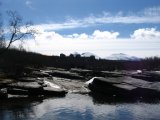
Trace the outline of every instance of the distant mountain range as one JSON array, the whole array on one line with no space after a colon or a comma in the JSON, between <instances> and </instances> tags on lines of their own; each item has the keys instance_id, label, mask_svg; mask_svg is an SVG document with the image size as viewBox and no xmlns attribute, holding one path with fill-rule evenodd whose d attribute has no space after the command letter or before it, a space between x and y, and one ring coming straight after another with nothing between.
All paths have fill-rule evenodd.
<instances>
[{"instance_id":1,"label":"distant mountain range","mask_svg":"<svg viewBox=\"0 0 160 120\"><path fill-rule=\"evenodd\" d=\"M123 53L118 53L116 54L112 54L104 59L111 60L125 60L134 61L138 61L142 59L135 56L131 56Z\"/></svg>"},{"instance_id":2,"label":"distant mountain range","mask_svg":"<svg viewBox=\"0 0 160 120\"><path fill-rule=\"evenodd\" d=\"M133 61L137 61L141 60L141 58L134 56L132 56L122 53L111 54L111 55L104 58L100 58L100 57L92 53L88 52L87 52L80 54L76 52L75 52L72 54L75 58L75 56L80 55L82 57L86 57L95 56L96 59L100 59L113 60L124 60L128 61L126 60Z\"/></svg>"}]
</instances>

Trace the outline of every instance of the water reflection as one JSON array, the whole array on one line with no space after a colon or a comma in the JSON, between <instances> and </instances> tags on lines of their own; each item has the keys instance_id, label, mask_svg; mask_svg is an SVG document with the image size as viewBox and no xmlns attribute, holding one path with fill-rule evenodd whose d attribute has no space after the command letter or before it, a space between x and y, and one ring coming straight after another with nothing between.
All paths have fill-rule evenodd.
<instances>
[{"instance_id":1,"label":"water reflection","mask_svg":"<svg viewBox=\"0 0 160 120\"><path fill-rule=\"evenodd\" d=\"M115 99L114 102L110 102L114 99L110 99L109 102L102 100L99 97L98 99L93 96L86 95L72 94L67 94L67 96L63 98L58 98L52 97L54 98L40 99L35 99L31 98L27 99L14 99L7 101L0 101L0 120L73 120L106 120L104 119L111 120L130 120L141 119L139 120L148 119L146 120L152 119L156 119L160 118L160 104L158 103L150 104L152 103L136 102L117 102Z\"/></svg>"},{"instance_id":2,"label":"water reflection","mask_svg":"<svg viewBox=\"0 0 160 120\"><path fill-rule=\"evenodd\" d=\"M35 106L43 102L44 101L40 98L24 97L20 98L12 98L4 100L1 100L0 103L0 120L19 120L21 119L26 120L32 116L36 115L35 114L35 111L33 110L33 106Z\"/></svg>"},{"instance_id":3,"label":"water reflection","mask_svg":"<svg viewBox=\"0 0 160 120\"><path fill-rule=\"evenodd\" d=\"M91 96L94 103L97 104L115 104L130 103L134 103L132 104L139 102L148 103L155 104L160 102L160 98L159 97L155 98L147 97L136 97L120 96L110 96L98 93L90 93L89 95Z\"/></svg>"}]
</instances>

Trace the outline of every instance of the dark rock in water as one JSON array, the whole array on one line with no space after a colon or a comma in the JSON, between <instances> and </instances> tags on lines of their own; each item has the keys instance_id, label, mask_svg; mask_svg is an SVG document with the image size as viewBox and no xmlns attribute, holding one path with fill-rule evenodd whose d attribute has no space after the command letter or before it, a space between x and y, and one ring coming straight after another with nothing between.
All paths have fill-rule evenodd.
<instances>
[{"instance_id":1,"label":"dark rock in water","mask_svg":"<svg viewBox=\"0 0 160 120\"><path fill-rule=\"evenodd\" d=\"M3 99L8 97L7 90L6 88L2 88L1 90L0 88L0 99Z\"/></svg>"},{"instance_id":2,"label":"dark rock in water","mask_svg":"<svg viewBox=\"0 0 160 120\"><path fill-rule=\"evenodd\" d=\"M61 71L55 70L49 73L49 74L53 76L65 78L72 79L84 79L83 76L81 76L76 73L72 73L68 71Z\"/></svg>"},{"instance_id":3,"label":"dark rock in water","mask_svg":"<svg viewBox=\"0 0 160 120\"><path fill-rule=\"evenodd\" d=\"M155 83L142 80L129 77L124 77L110 78L96 77L92 79L92 80L88 85L92 92L98 92L106 94L112 96L117 96L134 97L160 97L160 82Z\"/></svg>"}]
</instances>

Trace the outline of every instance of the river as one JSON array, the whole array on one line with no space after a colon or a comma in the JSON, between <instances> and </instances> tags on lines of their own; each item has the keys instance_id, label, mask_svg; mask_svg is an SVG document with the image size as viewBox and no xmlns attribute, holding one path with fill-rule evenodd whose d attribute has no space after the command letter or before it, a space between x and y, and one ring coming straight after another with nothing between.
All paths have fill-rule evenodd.
<instances>
[{"instance_id":1,"label":"river","mask_svg":"<svg viewBox=\"0 0 160 120\"><path fill-rule=\"evenodd\" d=\"M90 95L72 94L68 94L64 97L60 97L62 98L55 97L43 99L35 99L31 98L21 99L20 98L16 99L12 99L5 101L0 101L0 120L159 120L160 118L160 102L138 102L140 101L132 102L121 102L109 100L110 102L105 101L101 100L97 100L91 96Z\"/></svg>"}]
</instances>

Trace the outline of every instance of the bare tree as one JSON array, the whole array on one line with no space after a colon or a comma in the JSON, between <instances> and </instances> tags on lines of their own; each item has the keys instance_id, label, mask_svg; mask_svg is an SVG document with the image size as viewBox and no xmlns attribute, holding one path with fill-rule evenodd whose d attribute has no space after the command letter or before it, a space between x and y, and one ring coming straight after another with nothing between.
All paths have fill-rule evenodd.
<instances>
[{"instance_id":1,"label":"bare tree","mask_svg":"<svg viewBox=\"0 0 160 120\"><path fill-rule=\"evenodd\" d=\"M23 41L24 39L25 38L30 37L34 37L34 36L37 32L32 26L31 22L23 23L22 17L20 15L19 16L17 12L13 11L8 11L7 13L9 17L9 24L7 28L6 27L5 32L4 34L4 30L1 25L0 30L1 30L0 33L0 37L1 41L4 41L5 38L5 41L8 41L6 46L4 47L6 48L1 51L0 52L1 55L3 53L10 48L11 44L17 41Z\"/></svg>"}]
</instances>

